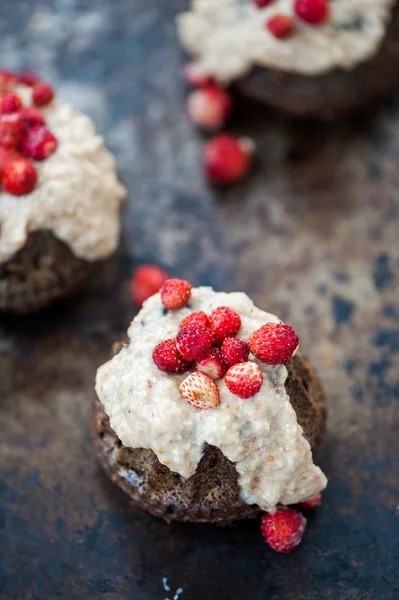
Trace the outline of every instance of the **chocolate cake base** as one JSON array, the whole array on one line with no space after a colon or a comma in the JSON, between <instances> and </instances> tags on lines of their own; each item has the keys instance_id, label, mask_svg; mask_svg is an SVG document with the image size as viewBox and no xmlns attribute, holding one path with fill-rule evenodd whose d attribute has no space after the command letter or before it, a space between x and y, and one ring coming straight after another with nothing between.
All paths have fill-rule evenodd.
<instances>
[{"instance_id":1,"label":"chocolate cake base","mask_svg":"<svg viewBox=\"0 0 399 600\"><path fill-rule=\"evenodd\" d=\"M55 300L62 298L68 295L93 273L98 266L99 262L91 263L76 257L65 243L57 239L50 231L41 230L30 233L24 246L7 262L0 264L0 312L21 314L35 312L45 307Z\"/></svg>"},{"instance_id":2,"label":"chocolate cake base","mask_svg":"<svg viewBox=\"0 0 399 600\"><path fill-rule=\"evenodd\" d=\"M173 520L196 522L208 522L225 526L238 519L256 517L260 511L257 505L248 505L241 499L237 472L233 463L226 458L217 447L207 446L196 471L189 479L185 479L160 463L154 453L147 449L132 449L124 447L110 426L109 421L97 397L94 402L93 425L95 448L100 464L111 480L128 494L134 504L156 516L162 517L169 522ZM306 437L315 451L324 434L326 418L326 400L315 371L307 360L298 355L288 363L289 374L286 384L286 389Z\"/></svg>"},{"instance_id":3,"label":"chocolate cake base","mask_svg":"<svg viewBox=\"0 0 399 600\"><path fill-rule=\"evenodd\" d=\"M392 19L383 42L375 56L350 70L336 69L328 73L312 76L283 72L265 68L256 68L248 75L235 83L233 87L243 94L253 99L272 106L294 117L328 119L344 116L367 107L393 91L398 85L399 53L399 3L396 3L392 13ZM361 18L353 22L353 27L361 28Z\"/></svg>"}]
</instances>

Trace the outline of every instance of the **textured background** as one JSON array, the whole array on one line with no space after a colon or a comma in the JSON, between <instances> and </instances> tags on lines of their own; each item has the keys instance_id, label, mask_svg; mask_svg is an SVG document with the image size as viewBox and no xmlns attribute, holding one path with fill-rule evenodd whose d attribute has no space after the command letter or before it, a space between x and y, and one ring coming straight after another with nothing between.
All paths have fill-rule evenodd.
<instances>
[{"instance_id":1,"label":"textured background","mask_svg":"<svg viewBox=\"0 0 399 600\"><path fill-rule=\"evenodd\" d=\"M399 100L394 98L374 114L333 125L292 124L256 106L240 103L231 129L256 138L260 156L249 180L225 192L211 190L203 180L200 167L201 139L184 117L185 88L181 80L182 54L177 43L173 17L185 4L184 0L2 1L0 7L0 53L2 67L34 67L56 83L60 95L91 115L117 156L121 174L129 189L122 247L94 282L72 300L33 318L0 320L0 599L171 600L177 588L183 588L180 600L379 599L398 599L399 477L398 395L399 303L397 289L399 268ZM329 434L317 460L331 480L321 509L310 520L303 544L290 556L275 555L261 542L256 521L222 530L208 526L168 525L129 506L127 500L97 469L90 442L89 417L95 367L107 358L112 342L121 338L135 311L128 291L131 268L146 261L161 263L173 274L229 291L243 288L262 308L276 312L294 325L307 352L318 368L330 402ZM167 577L172 591L164 591L161 578Z\"/></svg>"}]
</instances>

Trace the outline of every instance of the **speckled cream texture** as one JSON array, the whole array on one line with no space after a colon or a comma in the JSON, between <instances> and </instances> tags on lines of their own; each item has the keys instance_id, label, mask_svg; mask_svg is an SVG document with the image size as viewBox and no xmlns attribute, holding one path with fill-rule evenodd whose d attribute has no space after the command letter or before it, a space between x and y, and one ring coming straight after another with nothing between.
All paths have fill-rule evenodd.
<instances>
[{"instance_id":1,"label":"speckled cream texture","mask_svg":"<svg viewBox=\"0 0 399 600\"><path fill-rule=\"evenodd\" d=\"M213 410L197 410L182 399L179 390L180 383L188 375L171 376L159 370L152 361L153 348L162 340L176 337L180 320L194 311L203 310L208 314L217 306L229 306L241 314L242 326L238 336L247 341L254 331L267 322L279 322L278 318L255 307L249 297L242 293L216 293L210 288L203 287L193 290L190 306L177 311L164 313L159 294L154 295L146 302L128 330L130 342L113 358L97 370L96 391L110 419L111 426L125 446L133 448L148 448L154 451L161 463L186 478L193 474L203 454L205 443L216 446L237 466L242 497L249 504L258 504L263 510L273 510L277 504L292 504L316 495L326 486L327 481L321 470L313 463L310 445L305 439L285 389L287 371L285 366L271 367L259 362L265 380L260 392L250 399L243 400L230 393L223 379L216 381L220 391L221 405Z\"/></svg>"},{"instance_id":2,"label":"speckled cream texture","mask_svg":"<svg viewBox=\"0 0 399 600\"><path fill-rule=\"evenodd\" d=\"M385 34L395 0L335 0L330 2L331 17L324 23L316 26L306 23L295 17L293 5L293 0L275 0L270 6L259 10L251 0L192 0L191 9L178 16L179 36L185 49L198 58L200 70L225 84L243 76L256 66L309 75L322 74L337 68L352 69L376 53ZM295 30L289 38L281 40L272 35L265 27L265 23L276 14L294 16L295 20Z\"/></svg>"},{"instance_id":3,"label":"speckled cream texture","mask_svg":"<svg viewBox=\"0 0 399 600\"><path fill-rule=\"evenodd\" d=\"M43 162L34 162L38 173L38 183L31 194L19 197L0 191L0 263L6 261L23 246L30 232L41 229L52 231L56 237L68 244L76 256L91 261L105 257L113 252L118 244L120 225L120 204L126 193L117 176L114 158L104 146L103 140L96 132L91 119L75 110L69 105L56 98L43 111L47 124L58 139L58 147L55 153ZM25 105L31 105L31 89L21 86L16 92L23 98Z\"/></svg>"}]
</instances>

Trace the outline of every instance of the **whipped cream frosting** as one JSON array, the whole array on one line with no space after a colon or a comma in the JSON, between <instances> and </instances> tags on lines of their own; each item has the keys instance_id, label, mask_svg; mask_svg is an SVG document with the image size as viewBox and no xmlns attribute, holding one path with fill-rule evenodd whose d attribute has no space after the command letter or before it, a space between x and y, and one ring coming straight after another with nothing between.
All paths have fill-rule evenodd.
<instances>
[{"instance_id":1,"label":"whipped cream frosting","mask_svg":"<svg viewBox=\"0 0 399 600\"><path fill-rule=\"evenodd\" d=\"M225 84L243 76L256 66L309 75L321 74L337 68L351 69L371 57L377 52L388 26L395 0L335 0L330 2L330 17L325 23L317 25L308 24L294 16L294 0L276 0L266 8L260 9L250 0L192 0L191 9L178 16L178 29L181 42L186 50L197 57L200 71ZM276 13L295 17L295 30L291 36L282 40L277 38L266 29L265 24Z\"/></svg>"},{"instance_id":2,"label":"whipped cream frosting","mask_svg":"<svg viewBox=\"0 0 399 600\"><path fill-rule=\"evenodd\" d=\"M39 180L32 193L18 197L0 190L0 263L6 261L23 246L29 233L41 229L51 230L56 237L68 244L76 256L91 261L105 257L114 251L118 243L120 226L120 204L126 193L125 189L118 180L114 158L104 146L103 139L97 133L91 119L75 110L69 105L56 98L48 106L41 108L47 124L58 140L58 147L55 153L42 162L35 162ZM31 105L31 89L22 85L16 90L27 107Z\"/></svg>"},{"instance_id":3,"label":"whipped cream frosting","mask_svg":"<svg viewBox=\"0 0 399 600\"><path fill-rule=\"evenodd\" d=\"M152 359L153 350L159 342L176 336L180 320L192 312L201 310L209 314L219 306L229 306L241 315L242 326L238 334L241 339L248 340L253 332L267 322L279 322L278 318L255 307L249 297L243 293L218 293L207 287L200 287L192 291L190 306L177 311L164 311L159 294L154 295L147 301L128 329L129 343L114 357L97 370L96 391L110 419L111 426L125 446L133 448L145 448L153 450L160 462L187 479L194 473L203 454L206 443L216 446L236 465L242 497L248 504L257 504L264 510L272 511L277 504L292 504L315 496L326 486L327 480L322 472L313 462L311 448L305 438L285 389L287 371L284 365L272 367L257 361L265 379L259 393L247 400L242 400L228 391L224 379L217 380L221 401L220 407L209 410L196 409L180 397L179 385L188 375L170 375L158 369Z\"/></svg>"}]
</instances>

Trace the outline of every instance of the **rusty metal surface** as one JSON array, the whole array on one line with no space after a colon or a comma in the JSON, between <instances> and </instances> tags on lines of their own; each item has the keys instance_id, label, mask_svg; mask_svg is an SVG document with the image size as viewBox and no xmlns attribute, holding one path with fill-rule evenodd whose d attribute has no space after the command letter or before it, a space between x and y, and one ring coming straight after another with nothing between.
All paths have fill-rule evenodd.
<instances>
[{"instance_id":1,"label":"rusty metal surface","mask_svg":"<svg viewBox=\"0 0 399 600\"><path fill-rule=\"evenodd\" d=\"M176 40L172 17L185 1L138 0L86 2L2 1L0 9L0 47L3 66L32 65L57 81L61 95L92 115L115 153L130 194L125 213L122 248L93 282L72 299L32 318L0 320L0 600L44 599L163 600L182 587L181 600L384 599L398 598L399 458L399 300L397 291L399 267L399 103L396 97L372 115L329 126L289 123L258 107L240 103L231 128L256 138L260 156L249 180L226 192L211 190L202 179L199 160L202 141L184 117L184 87L179 76L183 58ZM318 461L331 480L321 509L310 520L303 544L290 556L275 555L261 542L256 521L225 529L164 523L129 506L125 497L97 470L89 433L90 406L95 369L108 355L113 342L121 338L135 311L128 291L131 268L145 261L162 263L171 273L224 290L245 289L261 307L275 312L294 325L308 354L318 368L330 402L328 433ZM172 590L165 592L161 578L167 577Z\"/></svg>"}]
</instances>

